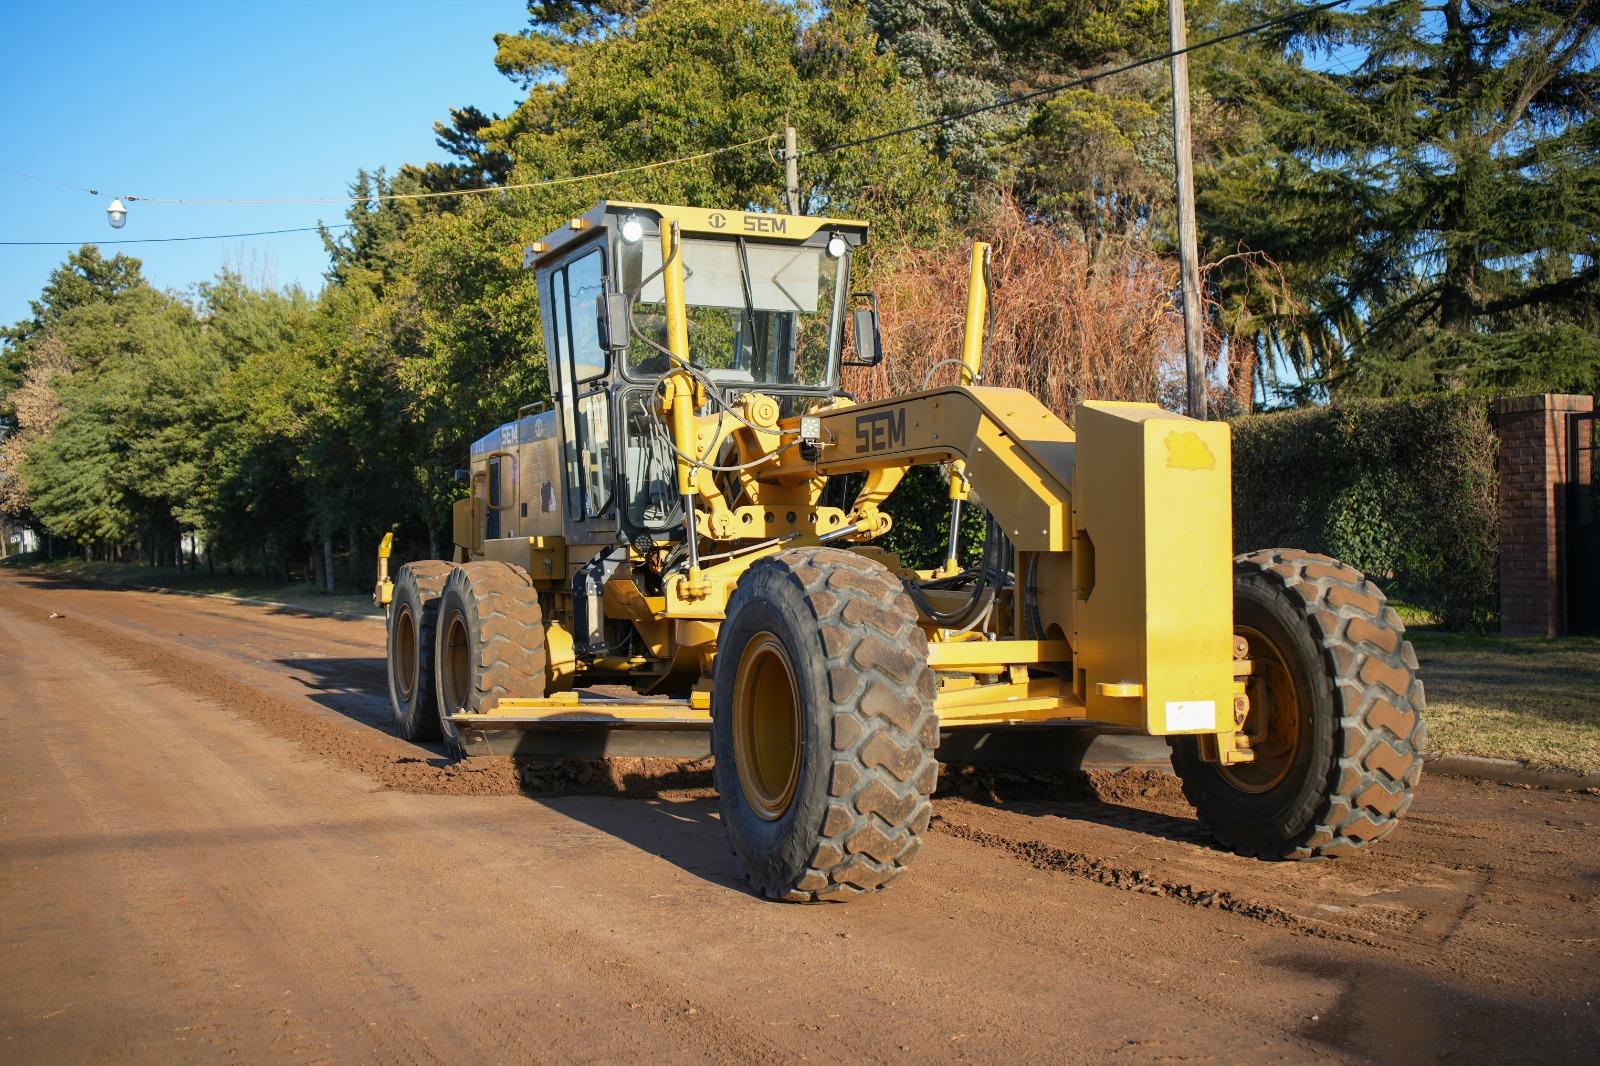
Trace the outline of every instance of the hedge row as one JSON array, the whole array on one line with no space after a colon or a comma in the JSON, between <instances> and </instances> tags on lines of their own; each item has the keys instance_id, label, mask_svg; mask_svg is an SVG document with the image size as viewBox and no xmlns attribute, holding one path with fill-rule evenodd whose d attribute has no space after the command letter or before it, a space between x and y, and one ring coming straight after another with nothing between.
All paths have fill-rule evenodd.
<instances>
[{"instance_id":1,"label":"hedge row","mask_svg":"<svg viewBox=\"0 0 1600 1066\"><path fill-rule=\"evenodd\" d=\"M1452 628L1477 628L1492 622L1497 608L1498 532L1496 458L1497 440L1483 400L1460 395L1360 402L1241 417L1233 421L1235 549L1241 551L1280 546L1299 547L1328 553L1363 571L1394 596L1427 609Z\"/></svg>"}]
</instances>

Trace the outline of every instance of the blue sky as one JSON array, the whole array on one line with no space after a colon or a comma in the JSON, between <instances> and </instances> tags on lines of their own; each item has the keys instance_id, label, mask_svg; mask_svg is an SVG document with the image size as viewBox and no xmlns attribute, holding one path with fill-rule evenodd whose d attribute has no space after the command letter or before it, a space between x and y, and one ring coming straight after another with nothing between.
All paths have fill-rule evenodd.
<instances>
[{"instance_id":1,"label":"blue sky","mask_svg":"<svg viewBox=\"0 0 1600 1066\"><path fill-rule=\"evenodd\" d=\"M526 5L518 0L389 0L383 3L288 0L270 4L165 2L135 5L67 0L0 0L0 167L100 190L98 197L0 172L0 240L104 241L287 228L341 220L339 205L192 207L132 204L125 229L113 231L104 210L115 195L217 198L341 196L358 169L445 158L433 141L432 124L466 103L503 115L521 95L492 65L494 32L517 32L526 22ZM277 284L319 289L326 258L315 232L238 240L104 247L138 256L157 287L182 289L211 277L225 261ZM71 247L0 247L0 324L22 319L50 271Z\"/></svg>"}]
</instances>

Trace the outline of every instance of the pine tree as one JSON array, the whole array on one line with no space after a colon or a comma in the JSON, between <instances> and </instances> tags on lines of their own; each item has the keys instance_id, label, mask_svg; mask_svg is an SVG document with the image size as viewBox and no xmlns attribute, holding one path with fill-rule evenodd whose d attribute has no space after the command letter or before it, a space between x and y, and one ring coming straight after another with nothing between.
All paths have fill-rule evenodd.
<instances>
[{"instance_id":1,"label":"pine tree","mask_svg":"<svg viewBox=\"0 0 1600 1066\"><path fill-rule=\"evenodd\" d=\"M1370 394L1461 386L1594 388L1600 375L1600 128L1594 117L1600 94L1594 0L1394 0L1310 17L1222 63L1208 81L1224 102L1253 117L1254 143L1222 163L1203 185L1201 229L1219 246L1260 249L1285 266L1305 305L1267 323L1268 340L1310 384ZM1252 21L1282 9L1247 8L1232 17Z\"/></svg>"}]
</instances>

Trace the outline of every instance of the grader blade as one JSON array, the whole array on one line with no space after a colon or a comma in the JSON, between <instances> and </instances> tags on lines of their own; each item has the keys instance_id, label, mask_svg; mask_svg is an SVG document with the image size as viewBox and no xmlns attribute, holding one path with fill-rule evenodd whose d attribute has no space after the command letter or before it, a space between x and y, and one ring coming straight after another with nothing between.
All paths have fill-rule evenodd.
<instances>
[{"instance_id":1,"label":"grader blade","mask_svg":"<svg viewBox=\"0 0 1600 1066\"><path fill-rule=\"evenodd\" d=\"M467 755L563 756L599 758L620 757L653 757L694 760L710 757L710 706L703 700L632 699L587 693L564 693L544 699L505 699L487 714L462 713L449 716Z\"/></svg>"}]
</instances>

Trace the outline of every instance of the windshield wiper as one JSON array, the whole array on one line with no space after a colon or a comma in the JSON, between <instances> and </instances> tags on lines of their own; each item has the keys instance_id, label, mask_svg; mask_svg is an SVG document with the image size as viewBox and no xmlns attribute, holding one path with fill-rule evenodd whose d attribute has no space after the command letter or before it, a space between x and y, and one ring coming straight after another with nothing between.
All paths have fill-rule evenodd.
<instances>
[{"instance_id":1,"label":"windshield wiper","mask_svg":"<svg viewBox=\"0 0 1600 1066\"><path fill-rule=\"evenodd\" d=\"M749 338L749 345L752 367L754 362L756 329L754 300L746 242L742 236L737 236L736 243L740 260L741 286L747 317L746 321Z\"/></svg>"}]
</instances>

